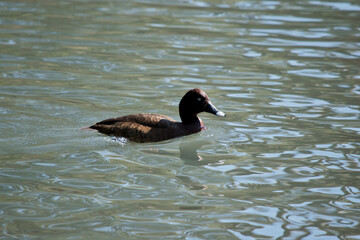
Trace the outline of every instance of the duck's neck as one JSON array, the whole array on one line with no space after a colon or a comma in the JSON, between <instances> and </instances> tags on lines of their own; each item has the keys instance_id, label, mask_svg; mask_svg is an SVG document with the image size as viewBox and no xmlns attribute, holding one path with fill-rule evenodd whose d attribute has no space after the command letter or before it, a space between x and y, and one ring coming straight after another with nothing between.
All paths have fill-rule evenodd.
<instances>
[{"instance_id":1,"label":"duck's neck","mask_svg":"<svg viewBox=\"0 0 360 240\"><path fill-rule=\"evenodd\" d=\"M201 122L200 118L198 117L196 116L198 115L182 114L180 111L180 117L183 124L192 124L197 122Z\"/></svg>"},{"instance_id":2,"label":"duck's neck","mask_svg":"<svg viewBox=\"0 0 360 240\"><path fill-rule=\"evenodd\" d=\"M196 128L201 129L203 126L203 124L201 120L197 115L197 113L193 113L189 112L188 105L189 104L184 103L184 98L183 98L180 103L179 106L179 113L181 120L182 124L187 125L192 125L192 128Z\"/></svg>"},{"instance_id":3,"label":"duck's neck","mask_svg":"<svg viewBox=\"0 0 360 240\"><path fill-rule=\"evenodd\" d=\"M202 120L196 115L182 115L180 114L181 119L183 124L194 131L200 131L204 129L204 126Z\"/></svg>"}]
</instances>

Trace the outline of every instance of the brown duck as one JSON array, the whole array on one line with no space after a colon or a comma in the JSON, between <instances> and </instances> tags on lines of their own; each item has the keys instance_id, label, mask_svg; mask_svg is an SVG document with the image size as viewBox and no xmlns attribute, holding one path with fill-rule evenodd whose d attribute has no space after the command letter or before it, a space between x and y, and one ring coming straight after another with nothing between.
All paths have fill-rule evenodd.
<instances>
[{"instance_id":1,"label":"brown duck","mask_svg":"<svg viewBox=\"0 0 360 240\"><path fill-rule=\"evenodd\" d=\"M207 112L224 117L224 113L216 109L204 91L197 88L188 91L181 100L179 106L179 111L181 122L178 122L167 116L159 114L143 113L128 115L120 117L107 119L88 127L101 133L118 137L124 137L132 141L139 142L155 142L183 136L196 133L201 131L205 128L201 119L196 115L202 112Z\"/></svg>"}]
</instances>

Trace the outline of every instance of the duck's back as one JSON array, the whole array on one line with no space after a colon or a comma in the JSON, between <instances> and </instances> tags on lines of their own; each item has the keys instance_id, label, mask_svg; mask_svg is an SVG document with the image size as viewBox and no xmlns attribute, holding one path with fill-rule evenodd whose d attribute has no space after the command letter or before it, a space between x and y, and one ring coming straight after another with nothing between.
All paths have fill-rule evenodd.
<instances>
[{"instance_id":1,"label":"duck's back","mask_svg":"<svg viewBox=\"0 0 360 240\"><path fill-rule=\"evenodd\" d=\"M128 138L129 140L139 142L152 142L161 141L183 135L187 135L181 127L181 123L177 122L173 119L167 116L158 114L145 113L136 114L128 115L116 118L107 119L97 123L89 128L95 129L101 133L115 136Z\"/></svg>"}]
</instances>

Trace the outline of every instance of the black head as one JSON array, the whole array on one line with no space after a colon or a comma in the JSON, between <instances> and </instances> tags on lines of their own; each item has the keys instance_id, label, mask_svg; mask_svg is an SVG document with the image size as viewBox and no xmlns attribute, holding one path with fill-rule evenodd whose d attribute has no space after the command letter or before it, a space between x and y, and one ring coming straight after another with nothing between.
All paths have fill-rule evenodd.
<instances>
[{"instance_id":1,"label":"black head","mask_svg":"<svg viewBox=\"0 0 360 240\"><path fill-rule=\"evenodd\" d=\"M179 106L179 111L182 122L186 124L191 122L195 119L197 119L197 114L201 113L202 112L208 112L222 117L226 116L224 113L216 109L217 108L213 105L208 97L205 92L200 89L196 88L188 91L181 100Z\"/></svg>"}]
</instances>

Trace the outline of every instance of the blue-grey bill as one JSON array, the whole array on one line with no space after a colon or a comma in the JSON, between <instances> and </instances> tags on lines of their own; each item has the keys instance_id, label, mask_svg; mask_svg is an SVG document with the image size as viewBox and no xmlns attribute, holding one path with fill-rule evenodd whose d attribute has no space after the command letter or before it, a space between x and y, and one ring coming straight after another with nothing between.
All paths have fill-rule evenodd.
<instances>
[{"instance_id":1,"label":"blue-grey bill","mask_svg":"<svg viewBox=\"0 0 360 240\"><path fill-rule=\"evenodd\" d=\"M221 111L219 111L215 114L218 116L224 117L227 115Z\"/></svg>"}]
</instances>

